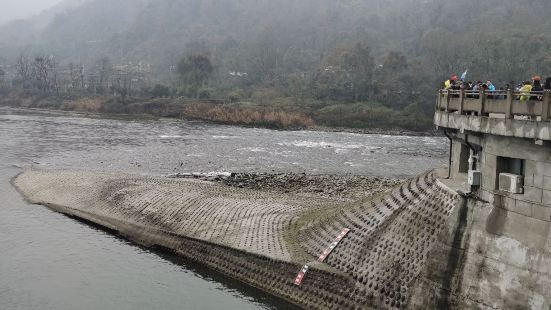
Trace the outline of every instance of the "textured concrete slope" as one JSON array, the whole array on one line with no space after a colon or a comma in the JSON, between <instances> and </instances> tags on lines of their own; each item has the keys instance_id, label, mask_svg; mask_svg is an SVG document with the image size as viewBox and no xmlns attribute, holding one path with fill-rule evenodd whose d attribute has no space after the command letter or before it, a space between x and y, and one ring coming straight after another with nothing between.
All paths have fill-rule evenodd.
<instances>
[{"instance_id":1,"label":"textured concrete slope","mask_svg":"<svg viewBox=\"0 0 551 310\"><path fill-rule=\"evenodd\" d=\"M281 196L276 194L229 187L200 180L156 178L131 175L72 170L49 170L31 169L17 177L13 184L23 190L27 199L34 203L69 208L65 212L77 211L84 212L102 219L112 219L173 234L202 240L286 261L291 261L291 254L284 240L284 232L298 215L307 210L335 207L335 202L328 200L298 197L290 195Z\"/></svg>"},{"instance_id":2,"label":"textured concrete slope","mask_svg":"<svg viewBox=\"0 0 551 310\"><path fill-rule=\"evenodd\" d=\"M29 169L15 179L14 183L31 202L47 205L61 212L80 217L118 231L125 236L147 245L158 245L304 307L313 309L406 308L411 302L415 282L426 264L427 254L432 248L461 199L438 181L432 172L413 179L377 198L345 205L329 200L233 188L201 181L70 170L52 170ZM330 244L343 228L350 228L350 232L323 264L316 261L319 255ZM311 267L300 288L293 284L295 276L304 264L308 263Z\"/></svg>"},{"instance_id":3,"label":"textured concrete slope","mask_svg":"<svg viewBox=\"0 0 551 310\"><path fill-rule=\"evenodd\" d=\"M324 240L334 235L344 226L352 229L349 235L327 260L329 265L348 274L355 280L352 298L367 298L371 306L402 307L406 306L410 297L409 290L414 279L418 276L425 264L427 254L435 243L437 236L443 231L448 218L460 201L459 195L448 190L439 183L432 172L418 177L402 185L379 199L368 201L342 211L336 216L327 219L303 232L301 238L303 246L313 255L322 250Z\"/></svg>"}]
</instances>

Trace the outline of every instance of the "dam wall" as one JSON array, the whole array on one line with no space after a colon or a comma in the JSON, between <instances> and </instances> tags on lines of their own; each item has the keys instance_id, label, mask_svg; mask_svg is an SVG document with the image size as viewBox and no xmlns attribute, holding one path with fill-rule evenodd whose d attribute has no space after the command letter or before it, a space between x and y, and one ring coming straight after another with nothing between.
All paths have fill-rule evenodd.
<instances>
[{"instance_id":1,"label":"dam wall","mask_svg":"<svg viewBox=\"0 0 551 310\"><path fill-rule=\"evenodd\" d=\"M205 181L73 170L50 170L30 168L14 179L13 183L30 202L45 205L60 212L98 224L141 244L165 249L307 309L506 309L513 308L550 309L549 231L539 233L538 245L524 242L532 239L523 222L488 203L461 197L433 171L407 181L381 195L352 203L345 203L329 199L229 187ZM320 255L344 228L351 229L324 262L317 261ZM304 265L310 266L300 287L294 284L295 277Z\"/></svg>"},{"instance_id":2,"label":"dam wall","mask_svg":"<svg viewBox=\"0 0 551 310\"><path fill-rule=\"evenodd\" d=\"M427 262L416 282L411 303L413 308L421 308L425 307L433 309L451 308L462 309L551 309L551 232L549 223L531 223L526 216L505 210L498 206L476 200L470 199L454 211L443 232L439 236L437 242L428 254Z\"/></svg>"},{"instance_id":3,"label":"dam wall","mask_svg":"<svg viewBox=\"0 0 551 310\"><path fill-rule=\"evenodd\" d=\"M420 279L425 279L417 285L419 292L431 291L440 297L434 300L427 299L425 295L415 294L418 299L416 305L427 304L437 307L443 305L453 305L459 308L526 309L551 309L551 126L550 117L551 91L532 93L528 101L519 100L519 93L512 90L500 93L490 92L473 93L465 90L453 91L441 90L438 97L434 123L450 139L450 186L472 193L472 199L456 210L450 219L447 232L439 237L438 243L433 249Z\"/></svg>"}]
</instances>

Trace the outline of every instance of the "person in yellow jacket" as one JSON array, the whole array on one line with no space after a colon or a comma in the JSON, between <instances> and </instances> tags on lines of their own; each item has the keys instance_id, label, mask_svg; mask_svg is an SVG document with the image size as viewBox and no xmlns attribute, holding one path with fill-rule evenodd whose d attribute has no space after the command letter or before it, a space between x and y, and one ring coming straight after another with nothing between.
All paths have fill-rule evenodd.
<instances>
[{"instance_id":1,"label":"person in yellow jacket","mask_svg":"<svg viewBox=\"0 0 551 310\"><path fill-rule=\"evenodd\" d=\"M448 90L449 89L457 82L458 78L457 76L452 76L450 79L444 82L444 89Z\"/></svg>"},{"instance_id":2,"label":"person in yellow jacket","mask_svg":"<svg viewBox=\"0 0 551 310\"><path fill-rule=\"evenodd\" d=\"M530 82L529 81L525 81L519 91L521 92L521 95L520 100L522 101L526 101L530 100L530 93L532 90L532 86Z\"/></svg>"}]
</instances>

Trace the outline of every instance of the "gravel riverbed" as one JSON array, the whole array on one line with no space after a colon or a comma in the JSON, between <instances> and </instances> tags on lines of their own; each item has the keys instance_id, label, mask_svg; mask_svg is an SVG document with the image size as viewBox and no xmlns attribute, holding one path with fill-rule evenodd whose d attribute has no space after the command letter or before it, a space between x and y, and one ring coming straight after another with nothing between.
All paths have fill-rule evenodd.
<instances>
[{"instance_id":1,"label":"gravel riverbed","mask_svg":"<svg viewBox=\"0 0 551 310\"><path fill-rule=\"evenodd\" d=\"M214 182L221 183L227 186L257 190L274 191L279 191L283 193L291 193L309 196L328 198L345 201L353 201L381 193L401 183L405 179L349 175L310 175L303 173L233 173L229 174L208 175L202 174L180 174L172 175L169 177L184 178L195 178Z\"/></svg>"}]
</instances>

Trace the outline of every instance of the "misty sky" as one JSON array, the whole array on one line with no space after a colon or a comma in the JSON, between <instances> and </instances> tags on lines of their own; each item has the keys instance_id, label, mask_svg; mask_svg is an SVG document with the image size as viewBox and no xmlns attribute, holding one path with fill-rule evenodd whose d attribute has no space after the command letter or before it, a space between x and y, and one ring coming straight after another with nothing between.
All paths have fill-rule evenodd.
<instances>
[{"instance_id":1,"label":"misty sky","mask_svg":"<svg viewBox=\"0 0 551 310\"><path fill-rule=\"evenodd\" d=\"M63 0L0 0L0 24L16 19L24 18L32 16L62 1Z\"/></svg>"}]
</instances>

